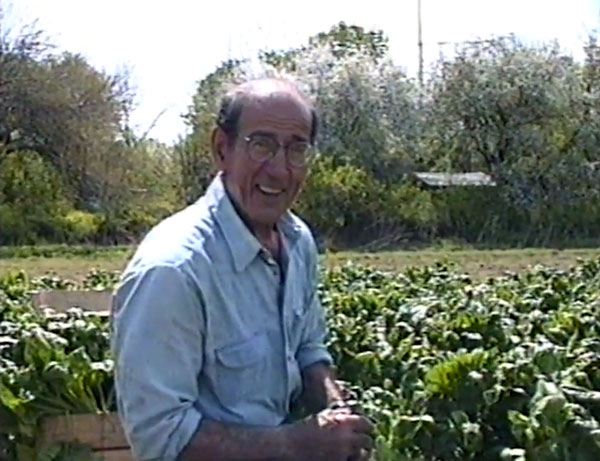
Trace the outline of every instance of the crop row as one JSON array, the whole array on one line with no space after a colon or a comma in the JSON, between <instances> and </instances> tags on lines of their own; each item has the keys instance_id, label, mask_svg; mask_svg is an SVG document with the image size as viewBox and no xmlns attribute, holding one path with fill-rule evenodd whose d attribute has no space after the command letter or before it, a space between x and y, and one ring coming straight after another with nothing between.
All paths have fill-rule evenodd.
<instances>
[{"instance_id":1,"label":"crop row","mask_svg":"<svg viewBox=\"0 0 600 461\"><path fill-rule=\"evenodd\" d=\"M478 283L444 265L410 269L401 274L388 273L352 264L323 272L320 293L330 327L329 347L335 358L340 378L347 382L363 410L377 422L377 456L378 461L420 460L478 460L595 461L600 459L600 260L584 261L566 272L539 267L522 274L510 274ZM109 340L109 325L104 317L73 309L63 314L34 311L31 302L31 291L43 289L109 288L115 285L119 274L94 271L80 284L48 276L31 280L22 272L0 279L0 459L35 460L35 433L41 419L52 414L112 412L115 408ZM44 455L46 460L76 460L72 446L58 448ZM91 459L80 446L81 459Z\"/></svg>"}]
</instances>

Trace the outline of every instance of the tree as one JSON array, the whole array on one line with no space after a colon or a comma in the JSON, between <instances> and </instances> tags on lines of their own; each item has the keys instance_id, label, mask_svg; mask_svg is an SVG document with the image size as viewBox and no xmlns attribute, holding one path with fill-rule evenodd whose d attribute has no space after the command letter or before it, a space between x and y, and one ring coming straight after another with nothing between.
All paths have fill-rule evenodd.
<instances>
[{"instance_id":1,"label":"tree","mask_svg":"<svg viewBox=\"0 0 600 461\"><path fill-rule=\"evenodd\" d=\"M581 67L554 45L535 47L526 46L513 37L499 38L460 47L454 60L440 60L429 87L430 92L425 109L428 122L426 140L428 163L435 168L450 171L468 171L483 170L493 175L500 184L501 197L522 216L516 223L537 232L546 232L558 227L566 229L573 218L563 219L566 211L576 209L592 198L592 181L585 163L595 148L591 134L597 125L589 94L585 89Z\"/></svg>"},{"instance_id":2,"label":"tree","mask_svg":"<svg viewBox=\"0 0 600 461\"><path fill-rule=\"evenodd\" d=\"M19 86L24 85L29 78L31 68L37 60L43 59L47 55L51 47L41 31L32 24L24 26L17 32L6 27L7 20L5 13L4 5L0 2L0 115L0 144L5 145L9 144L13 135L11 119L13 115L13 108L19 103L16 90Z\"/></svg>"},{"instance_id":3,"label":"tree","mask_svg":"<svg viewBox=\"0 0 600 461\"><path fill-rule=\"evenodd\" d=\"M184 116L184 120L190 131L188 135L177 143L174 150L174 160L177 164L180 176L180 193L183 201L188 204L193 202L198 198L208 185L214 172L211 148L211 135L215 125L221 99L230 87L236 83L240 83L244 78L243 61L235 60L229 60L224 62L213 72L200 81L188 111Z\"/></svg>"},{"instance_id":4,"label":"tree","mask_svg":"<svg viewBox=\"0 0 600 461\"><path fill-rule=\"evenodd\" d=\"M431 84L431 97L428 108L430 136L438 139L438 150L447 153L439 157L439 165L464 171L482 169L496 175L500 175L516 164L533 161L538 169L544 161L549 165L555 164L556 159L576 152L581 128L582 107L584 102L579 70L571 58L564 56L556 46L533 48L522 45L514 38L493 40L463 47L453 61L441 61Z\"/></svg>"},{"instance_id":5,"label":"tree","mask_svg":"<svg viewBox=\"0 0 600 461\"><path fill-rule=\"evenodd\" d=\"M72 221L102 222L102 232L105 238L112 241L128 236L135 237L177 206L175 173L172 154L168 148L150 140L140 138L127 127L134 96L126 71L112 75L95 69L82 56L69 53L55 54L42 33L32 25L14 33L0 33L0 162L3 156L12 159L7 165L20 165L15 156L39 157L45 177L59 177L62 194L69 197L67 211L56 203L54 220L47 220L59 227L64 214L68 213ZM15 192L9 197L5 194L5 216L14 215L25 199L14 196L21 188L5 183L2 188ZM50 230L39 238L53 239L59 234ZM4 181L17 181L18 175L4 176ZM46 193L45 200L57 196Z\"/></svg>"},{"instance_id":6,"label":"tree","mask_svg":"<svg viewBox=\"0 0 600 461\"><path fill-rule=\"evenodd\" d=\"M68 54L48 57L41 61L30 59L22 64L21 79L13 84L8 98L1 102L0 110L6 113L7 131L12 134L6 143L7 151L31 150L38 152L66 177L78 200L78 205L86 207L90 202L98 200L99 171L111 155L113 146L121 134L121 123L130 106L130 94L122 76L108 76L94 69L80 56Z\"/></svg>"},{"instance_id":7,"label":"tree","mask_svg":"<svg viewBox=\"0 0 600 461\"><path fill-rule=\"evenodd\" d=\"M266 66L274 67L270 74L284 73L296 80L313 99L319 112L321 129L318 139L318 148L323 154L334 158L338 165L351 164L363 168L384 182L398 181L401 176L412 169L416 159L414 155L419 141L420 123L417 104L418 98L416 85L399 69L393 65L388 55L387 39L381 31L366 31L359 27L340 23L327 32L310 38L307 46L283 53L263 53L262 58Z\"/></svg>"},{"instance_id":8,"label":"tree","mask_svg":"<svg viewBox=\"0 0 600 461\"><path fill-rule=\"evenodd\" d=\"M14 152L0 156L0 245L15 244L32 244L46 239L51 240L62 238L62 219L71 207L71 201L68 193L61 179L50 165L35 152Z\"/></svg>"},{"instance_id":9,"label":"tree","mask_svg":"<svg viewBox=\"0 0 600 461\"><path fill-rule=\"evenodd\" d=\"M542 135L547 131L548 122L560 120L573 95L568 93L578 84L572 61L561 55L557 47L529 48L512 39L494 39L483 43L466 45L460 49L455 60L438 62L438 69L431 83L431 97L429 107L430 126L436 127L433 136L439 136L441 132L445 132L443 148L451 152L444 160L450 162L449 167L467 170L473 168L479 168L494 173L524 156L545 155L552 147L547 136Z\"/></svg>"},{"instance_id":10,"label":"tree","mask_svg":"<svg viewBox=\"0 0 600 461\"><path fill-rule=\"evenodd\" d=\"M332 27L329 31L320 33L309 38L308 45L295 49L280 51L274 50L261 52L260 57L263 62L278 69L285 69L292 72L296 70L296 59L303 53L312 48L325 48L330 51L334 58L343 59L358 55L377 61L384 59L388 56L388 40L382 30L368 31L361 27L354 25L348 25L342 21Z\"/></svg>"},{"instance_id":11,"label":"tree","mask_svg":"<svg viewBox=\"0 0 600 461\"><path fill-rule=\"evenodd\" d=\"M362 27L354 25L348 25L343 21L332 27L329 32L322 32L309 39L309 47L318 47L324 45L330 49L335 58L341 59L358 54L363 56L366 55L377 61L384 59L388 56L388 39L385 35L382 30L367 31Z\"/></svg>"}]
</instances>

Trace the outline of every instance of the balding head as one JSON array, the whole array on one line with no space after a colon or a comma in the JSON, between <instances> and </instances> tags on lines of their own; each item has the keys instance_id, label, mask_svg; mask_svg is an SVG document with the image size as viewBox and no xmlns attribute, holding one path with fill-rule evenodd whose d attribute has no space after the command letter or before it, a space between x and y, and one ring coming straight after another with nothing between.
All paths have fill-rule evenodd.
<instances>
[{"instance_id":1,"label":"balding head","mask_svg":"<svg viewBox=\"0 0 600 461\"><path fill-rule=\"evenodd\" d=\"M290 80L269 78L249 81L237 86L227 93L222 100L217 120L217 126L221 128L228 136L230 140L234 141L239 131L239 123L242 111L245 106L250 103L256 103L273 98L291 98L297 100L306 108L307 112L311 119L311 133L310 140L313 145L317 134L318 119L315 108L307 96Z\"/></svg>"}]
</instances>

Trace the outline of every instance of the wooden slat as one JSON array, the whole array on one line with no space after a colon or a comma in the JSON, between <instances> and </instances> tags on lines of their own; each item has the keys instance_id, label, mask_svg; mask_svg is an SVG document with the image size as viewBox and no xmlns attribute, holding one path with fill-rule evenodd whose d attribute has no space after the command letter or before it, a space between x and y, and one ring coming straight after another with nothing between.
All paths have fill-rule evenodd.
<instances>
[{"instance_id":1,"label":"wooden slat","mask_svg":"<svg viewBox=\"0 0 600 461\"><path fill-rule=\"evenodd\" d=\"M112 301L112 291L78 291L56 290L49 290L36 293L33 299L34 304L37 308L41 309L50 307L58 312L63 312L72 307L78 307L85 310L106 313L110 312Z\"/></svg>"},{"instance_id":2,"label":"wooden slat","mask_svg":"<svg viewBox=\"0 0 600 461\"><path fill-rule=\"evenodd\" d=\"M109 450L95 451L94 456L100 457L105 461L135 461L131 452L129 449L123 449L121 450Z\"/></svg>"},{"instance_id":3,"label":"wooden slat","mask_svg":"<svg viewBox=\"0 0 600 461\"><path fill-rule=\"evenodd\" d=\"M47 418L43 421L39 437L41 445L59 442L79 442L93 449L105 449L128 448L128 443L125 436L116 413L112 413L107 415L98 415L88 414L61 416Z\"/></svg>"}]
</instances>

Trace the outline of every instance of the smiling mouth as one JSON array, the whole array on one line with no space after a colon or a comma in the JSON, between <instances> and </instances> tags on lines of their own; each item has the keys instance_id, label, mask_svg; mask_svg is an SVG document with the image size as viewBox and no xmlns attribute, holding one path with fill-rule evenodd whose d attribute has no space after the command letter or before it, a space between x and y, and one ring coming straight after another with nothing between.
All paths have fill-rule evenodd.
<instances>
[{"instance_id":1,"label":"smiling mouth","mask_svg":"<svg viewBox=\"0 0 600 461\"><path fill-rule=\"evenodd\" d=\"M270 196L276 196L282 194L284 191L284 189L276 188L272 188L267 186L261 185L257 185L258 190L265 195Z\"/></svg>"}]
</instances>

